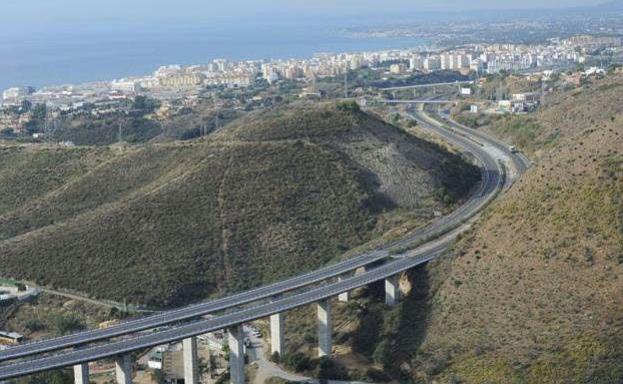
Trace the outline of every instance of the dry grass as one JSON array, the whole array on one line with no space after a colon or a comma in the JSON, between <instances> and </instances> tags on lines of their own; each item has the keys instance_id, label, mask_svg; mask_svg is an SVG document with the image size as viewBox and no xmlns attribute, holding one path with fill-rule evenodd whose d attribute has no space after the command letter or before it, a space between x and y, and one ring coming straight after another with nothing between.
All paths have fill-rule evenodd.
<instances>
[{"instance_id":1,"label":"dry grass","mask_svg":"<svg viewBox=\"0 0 623 384\"><path fill-rule=\"evenodd\" d=\"M377 312L379 324L390 324L383 334L383 341L370 340L370 350L387 351L386 372L399 381L421 383L623 383L623 207L623 119L620 98L604 97L619 89L620 76L603 80L573 96L568 93L551 98L556 101L532 117L536 124L550 129L548 124L556 124L562 129L556 139L548 142L540 141L547 134L539 133L531 143L539 155L539 162L500 200L487 209L478 225L464 235L447 256L408 274L415 288L395 310ZM354 334L369 335L371 331L362 326ZM598 100L605 105L587 106L588 99ZM391 321L397 311L400 321ZM613 118L607 111L617 111Z\"/></svg>"},{"instance_id":2,"label":"dry grass","mask_svg":"<svg viewBox=\"0 0 623 384\"><path fill-rule=\"evenodd\" d=\"M431 298L431 315L425 340L417 356L444 356L445 366L440 370L442 381L460 379L468 383L492 382L577 383L613 383L623 380L623 369L620 358L623 354L623 238L623 118L619 115L613 120L606 115L593 122L593 128L577 133L575 128L564 134L554 149L542 155L541 161L500 201L488 210L480 225L458 245L455 257L431 268L439 271ZM574 122L579 114L565 101L561 101L562 107L558 104L540 113L539 122L552 111L548 121L560 121L559 108L569 108L567 118ZM427 359L416 358L412 362L413 372L420 372ZM575 108L587 109L581 104L574 104Z\"/></svg>"}]
</instances>

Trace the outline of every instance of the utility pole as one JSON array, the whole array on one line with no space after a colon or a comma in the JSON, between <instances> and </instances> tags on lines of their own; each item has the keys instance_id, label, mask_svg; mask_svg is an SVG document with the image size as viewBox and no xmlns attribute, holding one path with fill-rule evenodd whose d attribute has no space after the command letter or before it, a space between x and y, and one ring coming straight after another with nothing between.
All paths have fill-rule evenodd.
<instances>
[{"instance_id":1,"label":"utility pole","mask_svg":"<svg viewBox=\"0 0 623 384\"><path fill-rule=\"evenodd\" d=\"M49 135L51 130L50 127L50 114L49 110L46 109L46 112L44 120L43 127L44 140L47 140L48 136Z\"/></svg>"},{"instance_id":2,"label":"utility pole","mask_svg":"<svg viewBox=\"0 0 623 384\"><path fill-rule=\"evenodd\" d=\"M349 97L348 86L348 70L346 69L344 76L344 82L345 98L347 98Z\"/></svg>"},{"instance_id":3,"label":"utility pole","mask_svg":"<svg viewBox=\"0 0 623 384\"><path fill-rule=\"evenodd\" d=\"M55 137L58 130L59 124L58 118L54 117L51 118L51 122L46 116L46 121L44 131L44 139L48 141L48 142L52 142L54 137Z\"/></svg>"}]
</instances>

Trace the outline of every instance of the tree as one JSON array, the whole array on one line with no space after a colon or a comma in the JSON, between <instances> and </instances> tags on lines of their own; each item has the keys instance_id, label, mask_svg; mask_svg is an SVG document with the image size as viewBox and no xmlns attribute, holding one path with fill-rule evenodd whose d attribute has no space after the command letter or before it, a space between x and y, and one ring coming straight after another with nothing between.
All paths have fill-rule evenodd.
<instances>
[{"instance_id":1,"label":"tree","mask_svg":"<svg viewBox=\"0 0 623 384\"><path fill-rule=\"evenodd\" d=\"M320 359L318 367L318 372L317 374L319 379L325 379L348 380L348 373L346 369L342 366L338 365L330 358L325 356Z\"/></svg>"},{"instance_id":2,"label":"tree","mask_svg":"<svg viewBox=\"0 0 623 384\"><path fill-rule=\"evenodd\" d=\"M80 317L73 313L59 315L54 318L54 325L56 329L57 334L63 335L79 330L84 329L85 325Z\"/></svg>"},{"instance_id":3,"label":"tree","mask_svg":"<svg viewBox=\"0 0 623 384\"><path fill-rule=\"evenodd\" d=\"M147 114L152 112L161 105L157 100L149 98L145 96L141 96L139 95L134 98L131 109Z\"/></svg>"},{"instance_id":4,"label":"tree","mask_svg":"<svg viewBox=\"0 0 623 384\"><path fill-rule=\"evenodd\" d=\"M359 112L360 108L356 101L345 101L344 102L340 102L338 105L338 109L342 111Z\"/></svg>"},{"instance_id":5,"label":"tree","mask_svg":"<svg viewBox=\"0 0 623 384\"><path fill-rule=\"evenodd\" d=\"M23 113L29 112L31 110L32 104L31 102L27 100L23 100L21 103L20 108L20 112Z\"/></svg>"},{"instance_id":6,"label":"tree","mask_svg":"<svg viewBox=\"0 0 623 384\"><path fill-rule=\"evenodd\" d=\"M64 370L55 370L41 373L34 375L24 380L20 380L19 383L30 384L73 384L74 382L72 375L68 372Z\"/></svg>"},{"instance_id":7,"label":"tree","mask_svg":"<svg viewBox=\"0 0 623 384\"><path fill-rule=\"evenodd\" d=\"M30 120L25 124L25 128L26 132L30 135L34 134L32 133L40 132L38 123L34 120Z\"/></svg>"},{"instance_id":8,"label":"tree","mask_svg":"<svg viewBox=\"0 0 623 384\"><path fill-rule=\"evenodd\" d=\"M36 315L30 315L33 316L25 320L23 326L31 332L37 332L46 329L46 326L44 322Z\"/></svg>"},{"instance_id":9,"label":"tree","mask_svg":"<svg viewBox=\"0 0 623 384\"><path fill-rule=\"evenodd\" d=\"M386 339L379 343L375 350L373 354L373 358L376 363L381 364L385 369L391 365L392 357L391 343Z\"/></svg>"},{"instance_id":10,"label":"tree","mask_svg":"<svg viewBox=\"0 0 623 384\"><path fill-rule=\"evenodd\" d=\"M47 114L47 108L46 104L36 104L32 110L33 115L33 119L38 120L36 121L41 122L45 121Z\"/></svg>"},{"instance_id":11,"label":"tree","mask_svg":"<svg viewBox=\"0 0 623 384\"><path fill-rule=\"evenodd\" d=\"M300 372L311 368L311 362L308 356L304 354L299 352L299 353L290 354L285 356L284 360L284 364L288 369L292 369L296 372Z\"/></svg>"},{"instance_id":12,"label":"tree","mask_svg":"<svg viewBox=\"0 0 623 384\"><path fill-rule=\"evenodd\" d=\"M390 120L391 124L394 125L399 125L399 124L401 120L401 116L399 113L395 113L391 115Z\"/></svg>"},{"instance_id":13,"label":"tree","mask_svg":"<svg viewBox=\"0 0 623 384\"><path fill-rule=\"evenodd\" d=\"M280 360L280 355L278 351L276 351L272 353L270 360L275 363L278 364L279 364Z\"/></svg>"}]
</instances>

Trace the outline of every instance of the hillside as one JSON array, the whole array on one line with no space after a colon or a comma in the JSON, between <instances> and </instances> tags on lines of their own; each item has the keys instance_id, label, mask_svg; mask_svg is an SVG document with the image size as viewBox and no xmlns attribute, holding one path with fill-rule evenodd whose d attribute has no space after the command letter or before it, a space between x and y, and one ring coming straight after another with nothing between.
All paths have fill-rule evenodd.
<instances>
[{"instance_id":1,"label":"hillside","mask_svg":"<svg viewBox=\"0 0 623 384\"><path fill-rule=\"evenodd\" d=\"M107 299L162 306L176 305L246 288L317 267L380 234L379 219L398 209L422 208L424 221L437 209L448 209L450 204L461 199L477 180L478 171L456 156L363 113L351 105L301 104L247 117L241 122L236 122L206 139L185 143L101 148L7 147L0 150L0 276L23 279L58 288L68 289Z\"/></svg>"},{"instance_id":2,"label":"hillside","mask_svg":"<svg viewBox=\"0 0 623 384\"><path fill-rule=\"evenodd\" d=\"M158 117L149 110L126 114L121 112L106 114L102 116L82 115L62 118L57 121L58 125L52 136L53 141L63 142L69 141L77 145L90 146L104 146L116 143L120 140L126 143L135 144L150 142L164 142L181 139L186 140L199 137L202 129L208 132L214 131L217 119L220 127L240 116L243 112L227 109L217 109L210 105L199 104L193 107L181 108L162 117Z\"/></svg>"},{"instance_id":3,"label":"hillside","mask_svg":"<svg viewBox=\"0 0 623 384\"><path fill-rule=\"evenodd\" d=\"M544 128L538 137L547 137L556 132L553 142L536 140L534 145L542 154L540 160L508 194L488 209L480 223L458 243L450 256L411 273L416 286L413 293L392 314L400 318L387 333L392 360L385 362L388 372L419 382L466 383L623 383L623 170L623 117L619 98L608 97L614 89L620 89L619 78L608 78L581 90L561 95L535 116L535 123ZM589 105L587 100L601 100Z\"/></svg>"},{"instance_id":4,"label":"hillside","mask_svg":"<svg viewBox=\"0 0 623 384\"><path fill-rule=\"evenodd\" d=\"M623 99L623 73L610 75L603 79L589 82L579 88L564 92L557 92L546 98L545 109L529 116L514 116L508 115L483 128L491 133L517 145L535 157L539 157L552 148L562 139L574 136L589 128L601 127L608 122L614 120L616 116L623 113L623 104L619 101Z\"/></svg>"}]
</instances>

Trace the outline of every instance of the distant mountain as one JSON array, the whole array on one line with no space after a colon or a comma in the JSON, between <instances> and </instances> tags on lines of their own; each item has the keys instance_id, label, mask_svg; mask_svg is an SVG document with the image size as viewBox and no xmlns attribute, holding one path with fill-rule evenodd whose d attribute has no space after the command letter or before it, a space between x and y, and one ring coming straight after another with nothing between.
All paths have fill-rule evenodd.
<instances>
[{"instance_id":1,"label":"distant mountain","mask_svg":"<svg viewBox=\"0 0 623 384\"><path fill-rule=\"evenodd\" d=\"M623 0L614 0L595 6L594 8L605 10L610 10L623 11Z\"/></svg>"},{"instance_id":2,"label":"distant mountain","mask_svg":"<svg viewBox=\"0 0 623 384\"><path fill-rule=\"evenodd\" d=\"M381 216L387 218L396 208L429 207L430 213L462 198L477 180L479 172L462 159L348 105L300 104L250 116L229 126L207 140L123 148L0 147L0 275L90 294L95 297L161 306L171 306L196 301L218 293L237 291L318 267L379 234Z\"/></svg>"}]
</instances>

